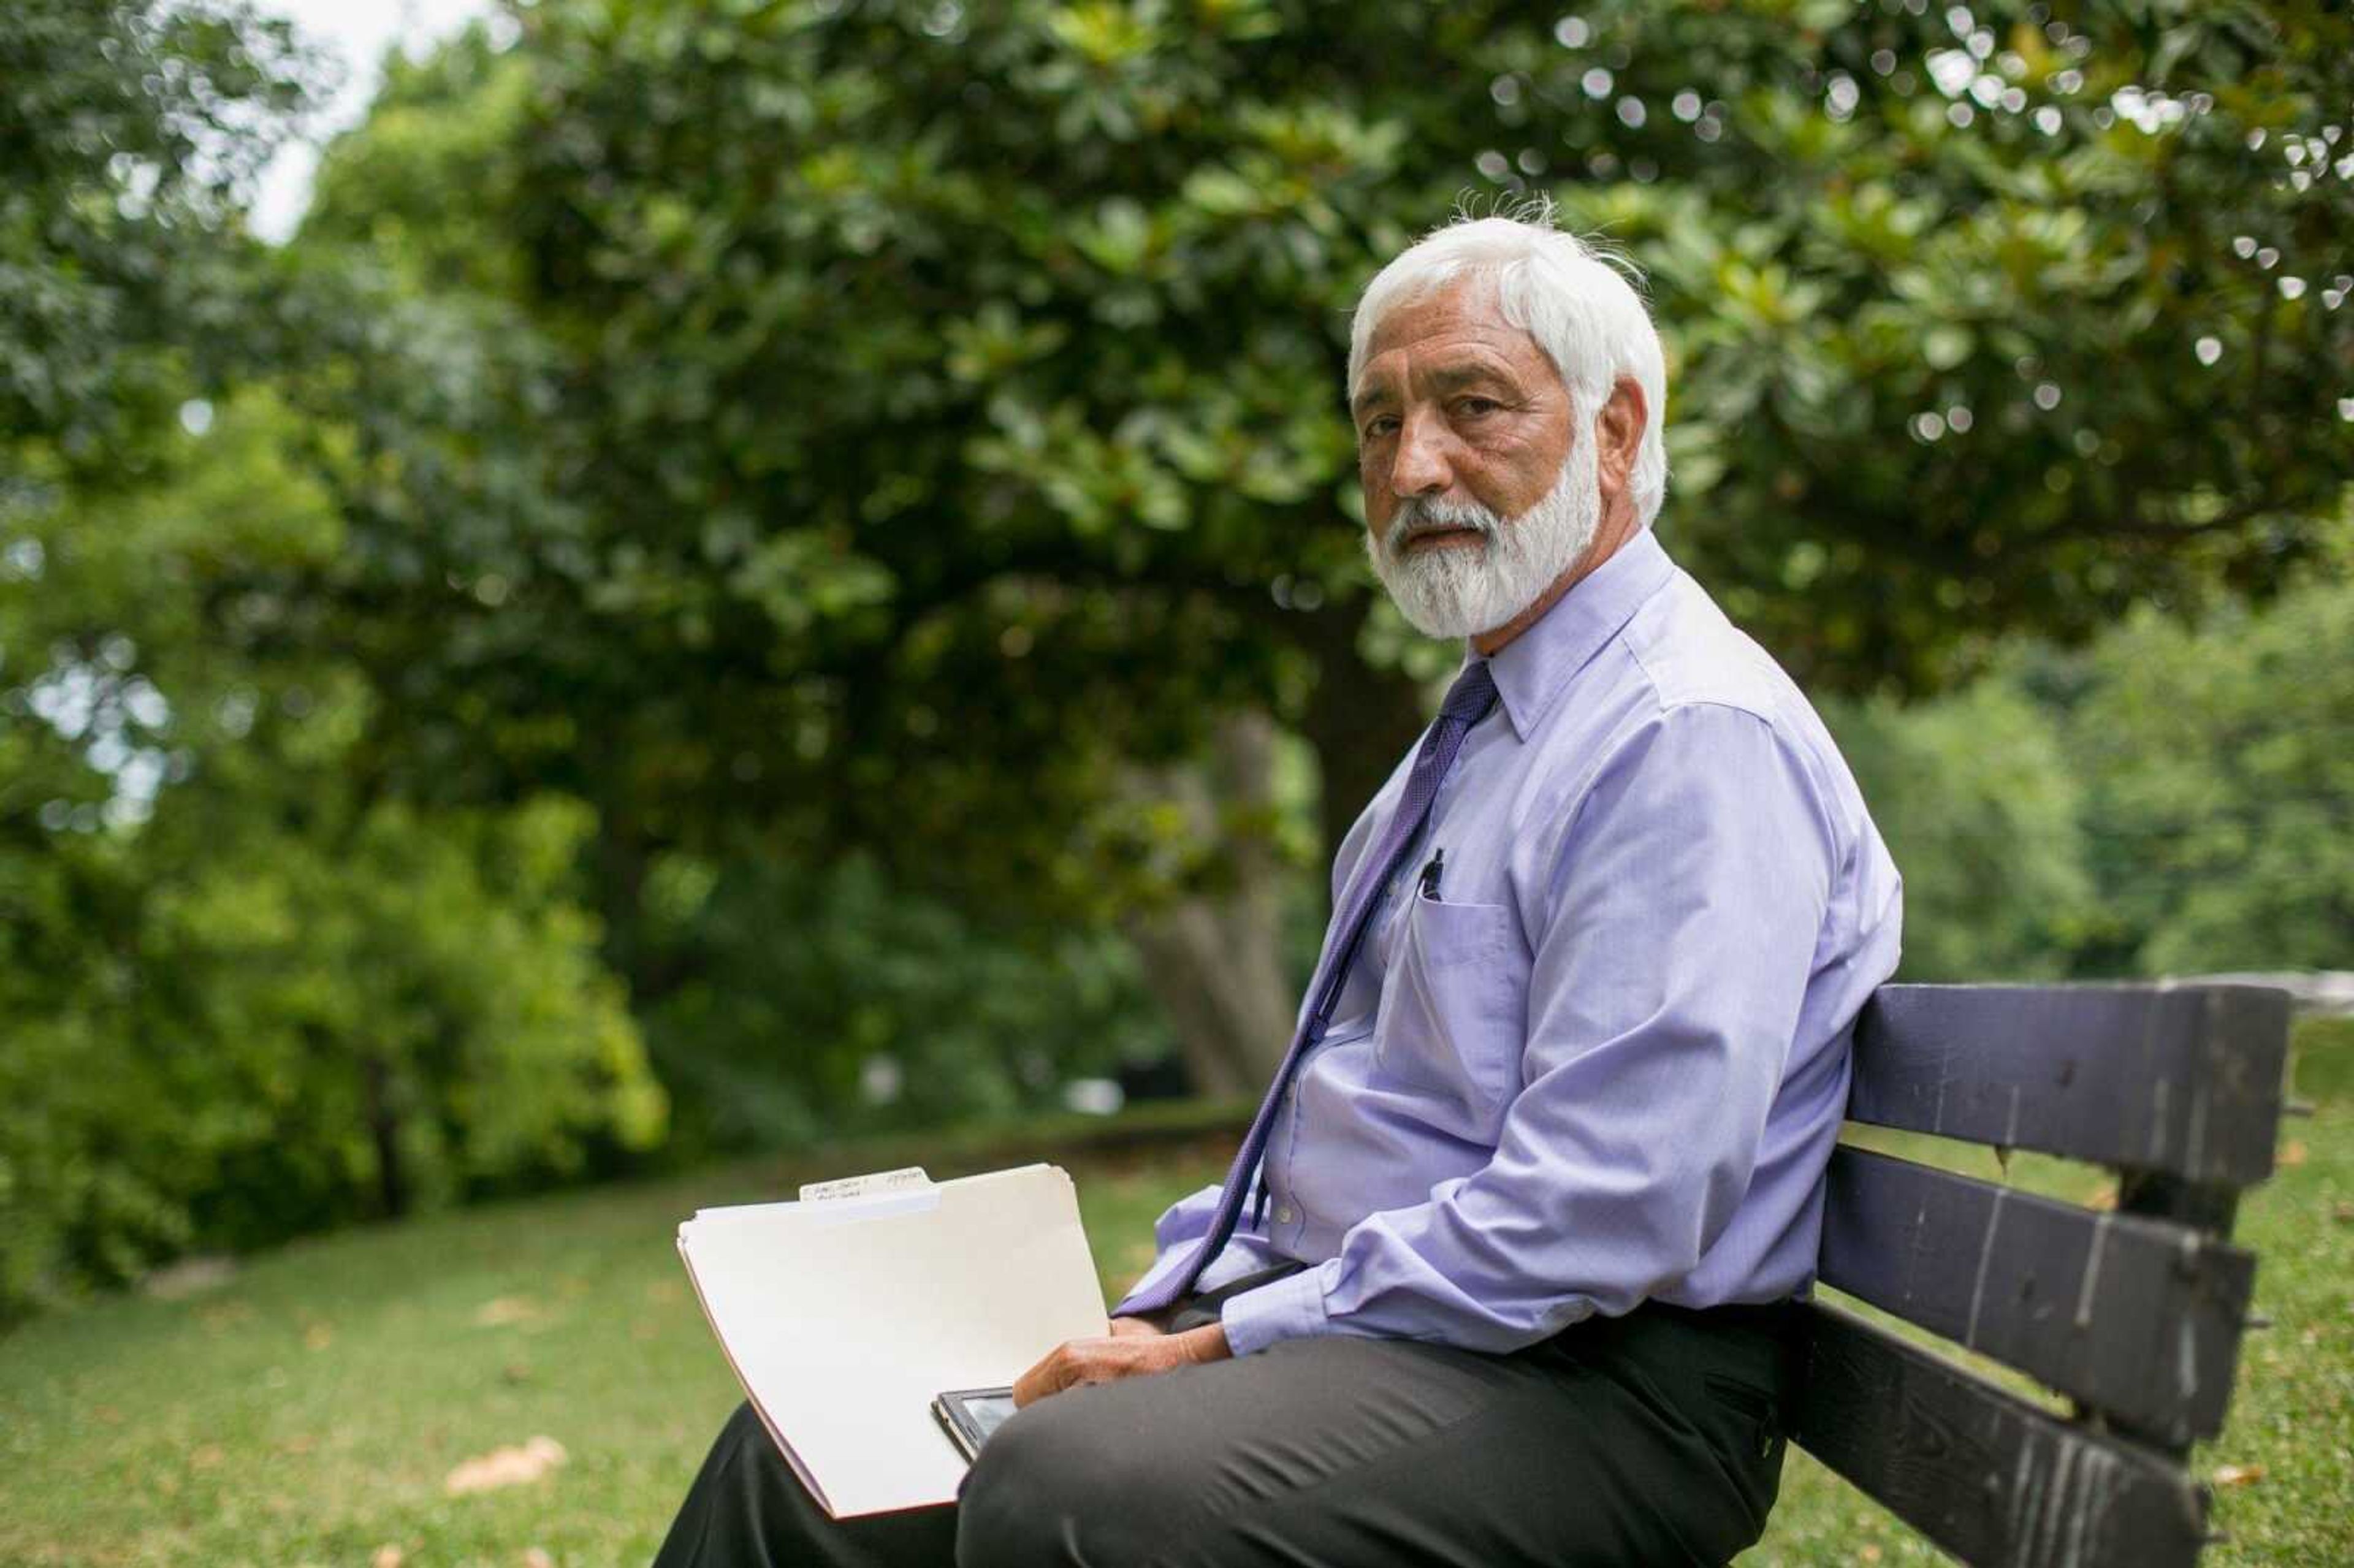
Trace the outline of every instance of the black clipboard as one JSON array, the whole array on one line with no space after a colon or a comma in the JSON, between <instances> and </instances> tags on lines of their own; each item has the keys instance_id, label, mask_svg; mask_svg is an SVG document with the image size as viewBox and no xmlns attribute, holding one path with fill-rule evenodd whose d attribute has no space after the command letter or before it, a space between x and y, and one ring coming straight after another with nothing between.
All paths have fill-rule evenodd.
<instances>
[{"instance_id":1,"label":"black clipboard","mask_svg":"<svg viewBox=\"0 0 2354 1568\"><path fill-rule=\"evenodd\" d=\"M932 1414L970 1465L991 1435L1015 1408L1011 1386L943 1392L931 1403Z\"/></svg>"}]
</instances>

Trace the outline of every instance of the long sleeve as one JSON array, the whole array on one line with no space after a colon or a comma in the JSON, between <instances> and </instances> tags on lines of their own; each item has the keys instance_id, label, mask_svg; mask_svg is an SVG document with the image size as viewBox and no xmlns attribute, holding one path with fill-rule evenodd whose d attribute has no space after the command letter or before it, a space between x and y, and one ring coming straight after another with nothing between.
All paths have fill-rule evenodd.
<instances>
[{"instance_id":1,"label":"long sleeve","mask_svg":"<svg viewBox=\"0 0 2354 1568\"><path fill-rule=\"evenodd\" d=\"M1159 1255L1113 1310L1112 1317L1129 1315L1129 1301L1143 1294L1187 1259L1208 1231L1223 1190L1214 1182L1184 1197L1166 1210L1155 1224L1154 1234ZM1250 1228L1246 1213L1221 1254L1204 1271L1194 1288L1204 1292L1279 1261L1264 1236Z\"/></svg>"},{"instance_id":2,"label":"long sleeve","mask_svg":"<svg viewBox=\"0 0 2354 1568\"><path fill-rule=\"evenodd\" d=\"M1336 1255L1310 1270L1228 1300L1222 1319L1237 1355L1288 1338L1329 1332L1416 1339L1491 1351L1516 1350L1595 1311L1617 1315L1683 1279L1719 1239L1748 1192L1792 1045L1839 873L1840 849L1825 790L1803 755L1766 719L1741 705L1698 702L1664 708L1614 742L1580 794L1561 809L1566 821L1541 865L1551 890L1532 946L1520 1072L1492 1160L1469 1175L1436 1181L1424 1202L1369 1213L1344 1232Z\"/></svg>"}]
</instances>

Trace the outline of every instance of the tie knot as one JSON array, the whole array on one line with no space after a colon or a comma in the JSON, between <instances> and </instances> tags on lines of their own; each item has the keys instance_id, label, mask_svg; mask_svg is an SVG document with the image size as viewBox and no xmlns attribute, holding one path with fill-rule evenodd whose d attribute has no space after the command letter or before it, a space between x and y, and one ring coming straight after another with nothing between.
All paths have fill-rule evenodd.
<instances>
[{"instance_id":1,"label":"tie knot","mask_svg":"<svg viewBox=\"0 0 2354 1568\"><path fill-rule=\"evenodd\" d=\"M1495 699L1497 692L1488 662L1483 659L1470 663L1458 674L1441 705L1440 716L1470 725L1481 718Z\"/></svg>"}]
</instances>

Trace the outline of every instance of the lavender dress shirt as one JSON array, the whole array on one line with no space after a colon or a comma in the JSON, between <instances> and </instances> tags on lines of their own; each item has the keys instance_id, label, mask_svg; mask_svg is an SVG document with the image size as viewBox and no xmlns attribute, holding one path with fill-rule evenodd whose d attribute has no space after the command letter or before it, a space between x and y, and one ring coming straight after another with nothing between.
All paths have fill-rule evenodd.
<instances>
[{"instance_id":1,"label":"lavender dress shirt","mask_svg":"<svg viewBox=\"0 0 2354 1568\"><path fill-rule=\"evenodd\" d=\"M1324 1041L1303 1061L1274 1123L1265 1163L1271 1197L1260 1226L1245 1221L1196 1285L1203 1291L1289 1258L1312 1266L1226 1300L1221 1320L1237 1356L1293 1337L1331 1333L1427 1340L1494 1352L1523 1348L1592 1313L1622 1314L1649 1297L1693 1308L1803 1295L1814 1277L1826 1164L1843 1116L1856 1012L1898 961L1902 881L1830 737L1801 692L1643 531L1490 661L1501 701L1469 735L1355 962ZM1179 1201L1156 1224L1157 1259L1131 1297L1185 1262L1217 1206L1214 1184ZM1335 857L1334 902L1393 810L1410 757L1356 821ZM1444 850L1437 898L1423 895L1421 868Z\"/></svg>"}]
</instances>

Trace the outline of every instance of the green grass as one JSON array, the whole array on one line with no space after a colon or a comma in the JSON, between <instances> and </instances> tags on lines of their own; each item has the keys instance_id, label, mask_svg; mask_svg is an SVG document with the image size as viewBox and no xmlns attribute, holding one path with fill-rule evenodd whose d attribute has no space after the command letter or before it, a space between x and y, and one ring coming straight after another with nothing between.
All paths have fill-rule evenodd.
<instances>
[{"instance_id":1,"label":"green grass","mask_svg":"<svg viewBox=\"0 0 2354 1568\"><path fill-rule=\"evenodd\" d=\"M790 1168L769 1165L477 1210L294 1245L252 1262L219 1288L179 1301L125 1296L30 1325L0 1341L0 1564L367 1564L388 1545L412 1568L520 1568L535 1547L564 1568L646 1561L737 1391L684 1285L671 1241L677 1220L703 1204L777 1196L808 1177L920 1160L938 1177L1034 1157L1084 1128L1076 1123L1026 1135L836 1150ZM2354 1563L2354 1097L2335 1090L2354 1078L2334 1050L2300 1075L2306 1092L2331 1086L2316 1118L2286 1125L2283 1171L2244 1206L2240 1236L2262 1255L2257 1305L2276 1325L2248 1341L2231 1429L2196 1464L2259 1467L2262 1478L2221 1492L2217 1522L2232 1539L2207 1558L2211 1564ZM1219 1175L1230 1149L1233 1107L1161 1113L1140 1148L1066 1147L1108 1293L1124 1287L1150 1257L1150 1222L1168 1200ZM1938 1560L1927 1546L1858 1494L1797 1455L1769 1533L1744 1567ZM442 1479L460 1460L537 1435L557 1438L569 1460L545 1481L472 1496L446 1497ZM2009 1179L2071 1197L2090 1197L2100 1178L2081 1167L2020 1159Z\"/></svg>"}]
</instances>

